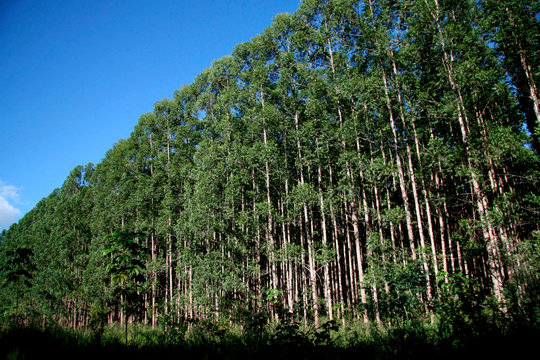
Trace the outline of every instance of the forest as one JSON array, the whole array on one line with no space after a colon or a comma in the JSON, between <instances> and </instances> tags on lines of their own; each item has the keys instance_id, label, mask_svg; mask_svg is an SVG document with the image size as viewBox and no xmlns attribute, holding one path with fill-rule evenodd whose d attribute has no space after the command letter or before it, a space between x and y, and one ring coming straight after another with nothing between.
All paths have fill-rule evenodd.
<instances>
[{"instance_id":1,"label":"forest","mask_svg":"<svg viewBox=\"0 0 540 360\"><path fill-rule=\"evenodd\" d=\"M248 42L238 44L231 55L218 60L170 97L156 102L153 110L141 115L130 136L115 143L99 163L76 166L63 183L18 222L0 233L0 329L4 329L27 328L90 331L100 337L116 326L120 342L135 343L137 334L151 333L169 341L202 333L218 338L238 332L256 334L269 327L283 338L322 344L344 329L374 329L406 339L397 329L420 324L444 339L520 325L540 329L540 3L534 0L303 0L297 12L278 14L268 28Z\"/></svg>"}]
</instances>

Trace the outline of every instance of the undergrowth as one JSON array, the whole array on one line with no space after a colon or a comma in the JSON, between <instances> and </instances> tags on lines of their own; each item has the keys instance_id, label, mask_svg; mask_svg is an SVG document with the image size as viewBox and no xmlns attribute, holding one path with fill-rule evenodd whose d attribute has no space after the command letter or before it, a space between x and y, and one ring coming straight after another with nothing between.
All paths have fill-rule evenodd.
<instances>
[{"instance_id":1,"label":"undergrowth","mask_svg":"<svg viewBox=\"0 0 540 360\"><path fill-rule=\"evenodd\" d=\"M179 328L153 328L146 326L133 326L126 345L122 326L109 326L98 336L92 331L74 331L58 327L44 329L25 327L4 328L0 330L0 359L39 359L51 357L57 359L219 359L374 359L378 360L393 359L460 359L475 358L506 359L510 357L519 358L534 349L535 343L540 337L540 328L523 325L503 328L486 328L481 331L449 335L441 330L440 326L411 321L397 324L391 327L371 326L355 323L345 326L338 326L334 321L327 321L317 328L293 322L274 323L255 328L232 326L225 323L200 322Z\"/></svg>"}]
</instances>

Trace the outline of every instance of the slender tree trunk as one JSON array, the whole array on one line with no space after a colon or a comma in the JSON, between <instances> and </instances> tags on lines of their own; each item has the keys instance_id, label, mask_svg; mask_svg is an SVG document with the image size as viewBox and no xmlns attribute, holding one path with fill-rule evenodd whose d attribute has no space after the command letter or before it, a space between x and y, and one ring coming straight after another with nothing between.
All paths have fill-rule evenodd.
<instances>
[{"instance_id":1,"label":"slender tree trunk","mask_svg":"<svg viewBox=\"0 0 540 360\"><path fill-rule=\"evenodd\" d=\"M312 234L310 231L308 211L307 205L303 203L304 226L308 253L309 279L313 304L315 326L319 326L318 292L317 294L317 280L314 253L312 241ZM299 171L300 175L299 184L304 185L305 183L303 167L303 158L301 149L301 145L299 133L299 123L298 112L295 112L294 116L296 132L297 132L297 147L299 163Z\"/></svg>"},{"instance_id":2,"label":"slender tree trunk","mask_svg":"<svg viewBox=\"0 0 540 360\"><path fill-rule=\"evenodd\" d=\"M321 212L322 238L323 248L326 249L328 243L327 232L326 218L325 209L325 205L322 187L322 172L320 162L320 158L317 169L318 171L318 183L319 201ZM330 320L333 320L332 298L330 292L330 284L329 265L327 261L325 261L324 267L324 295L326 303L327 308L327 312ZM320 157L317 155L318 159Z\"/></svg>"},{"instance_id":3,"label":"slender tree trunk","mask_svg":"<svg viewBox=\"0 0 540 360\"><path fill-rule=\"evenodd\" d=\"M471 178L471 184L481 222L482 235L487 245L489 272L493 287L494 294L497 300L502 304L505 300L502 273L500 263L500 257L497 240L493 235L494 231L488 214L489 206L487 196L482 190L480 186L477 172L472 163L471 153L468 140L469 128L465 105L461 91L454 79L453 58L446 48L446 42L443 31L440 25L439 14L439 5L438 0L434 0L435 9L432 15L437 25L443 53L443 61L451 88L455 91L458 96L458 121L460 128L462 141L466 149L467 157L467 162ZM502 310L506 312L506 307L502 305ZM427 0L425 0L427 6L429 7Z\"/></svg>"},{"instance_id":4,"label":"slender tree trunk","mask_svg":"<svg viewBox=\"0 0 540 360\"><path fill-rule=\"evenodd\" d=\"M338 289L336 302L337 301L340 303L340 307L343 327L347 323L345 322L344 305L346 301L344 294L342 262L339 240L337 219L332 201L329 202L330 213L332 224L332 230L334 247L336 251L336 257L335 261L337 269L337 289ZM331 164L329 167L329 179L330 187L333 188L333 172Z\"/></svg>"},{"instance_id":5,"label":"slender tree trunk","mask_svg":"<svg viewBox=\"0 0 540 360\"><path fill-rule=\"evenodd\" d=\"M267 151L265 155L265 172L266 190L267 212L267 222L266 239L269 250L269 261L270 281L270 288L274 289L278 288L277 270L275 260L275 245L273 237L273 229L272 206L270 187L270 168L267 156L268 152L267 130L265 125L263 128L263 136L264 146ZM264 112L265 102L265 93L261 91L261 103L263 112ZM273 315L276 321L278 320L278 313L272 308Z\"/></svg>"},{"instance_id":6,"label":"slender tree trunk","mask_svg":"<svg viewBox=\"0 0 540 360\"><path fill-rule=\"evenodd\" d=\"M534 78L534 74L533 69L529 62L528 54L523 47L523 45L520 39L521 34L517 34L513 30L514 37L514 41L519 53L520 63L522 70L525 75L529 89L529 96L533 105L533 109L536 117L536 129L540 129L540 105L539 94L536 82ZM517 27L515 21L513 11L506 5L505 9L511 24L514 29Z\"/></svg>"},{"instance_id":7,"label":"slender tree trunk","mask_svg":"<svg viewBox=\"0 0 540 360\"><path fill-rule=\"evenodd\" d=\"M389 92L387 80L385 72L381 64L382 77L387 107L389 114L389 125L392 131L394 150L398 173L399 184L403 201L406 220L408 239L409 237L409 245L412 255L413 260L417 260L414 231L412 221L409 198L407 191L403 167L399 153L399 145L393 112Z\"/></svg>"}]
</instances>

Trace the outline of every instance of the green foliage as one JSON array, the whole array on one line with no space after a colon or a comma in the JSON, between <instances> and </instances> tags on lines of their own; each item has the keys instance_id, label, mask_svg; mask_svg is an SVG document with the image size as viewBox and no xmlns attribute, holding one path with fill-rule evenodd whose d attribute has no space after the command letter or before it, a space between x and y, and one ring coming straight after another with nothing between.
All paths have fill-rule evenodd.
<instances>
[{"instance_id":1,"label":"green foliage","mask_svg":"<svg viewBox=\"0 0 540 360\"><path fill-rule=\"evenodd\" d=\"M435 312L439 318L439 330L445 338L456 336L463 336L471 332L481 322L483 301L479 284L460 273L448 274L444 272L440 272L437 279L439 291L438 301L435 305Z\"/></svg>"},{"instance_id":2,"label":"green foliage","mask_svg":"<svg viewBox=\"0 0 540 360\"><path fill-rule=\"evenodd\" d=\"M5 273L5 278L7 283L17 283L18 285L23 284L28 287L32 286L30 281L33 277L30 271L36 270L32 261L33 251L27 248L16 248L18 249L5 251L5 262L0 269Z\"/></svg>"},{"instance_id":3,"label":"green foliage","mask_svg":"<svg viewBox=\"0 0 540 360\"><path fill-rule=\"evenodd\" d=\"M110 255L110 262L106 268L107 272L111 275L111 280L112 284L121 284L121 288L127 293L129 291L141 291L145 280L144 275L144 269L145 265L143 261L144 252L144 248L135 241L138 235L134 233L129 233L122 231L117 231L105 237L107 246L103 252L104 256Z\"/></svg>"},{"instance_id":4,"label":"green foliage","mask_svg":"<svg viewBox=\"0 0 540 360\"><path fill-rule=\"evenodd\" d=\"M145 265L143 261L144 255L144 248L136 242L138 234L121 231L117 231L105 237L107 245L103 252L103 256L110 256L110 262L106 268L111 277L111 282L114 287L114 291L119 297L118 301L123 300L122 305L127 316L124 321L126 326L125 335L126 345L128 341L128 320L129 316L137 313L141 305L140 300L142 293L145 289Z\"/></svg>"},{"instance_id":5,"label":"green foliage","mask_svg":"<svg viewBox=\"0 0 540 360\"><path fill-rule=\"evenodd\" d=\"M36 270L33 260L33 252L31 249L22 247L11 250L5 250L2 256L2 263L0 267L0 271L4 279L3 287L15 287L15 306L11 309L6 309L3 315L7 320L17 326L19 325L21 312L20 305L26 294L28 289L32 287L32 281L33 277L32 273Z\"/></svg>"}]
</instances>

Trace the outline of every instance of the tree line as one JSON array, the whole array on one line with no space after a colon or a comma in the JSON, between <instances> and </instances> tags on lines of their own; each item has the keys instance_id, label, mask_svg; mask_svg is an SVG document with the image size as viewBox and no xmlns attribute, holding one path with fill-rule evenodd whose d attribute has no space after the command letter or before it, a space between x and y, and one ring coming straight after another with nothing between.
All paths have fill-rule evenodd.
<instances>
[{"instance_id":1,"label":"tree line","mask_svg":"<svg viewBox=\"0 0 540 360\"><path fill-rule=\"evenodd\" d=\"M319 324L323 319L383 323L414 317L434 318L438 313L488 312L531 319L537 317L540 224L539 159L540 117L537 82L540 77L539 4L533 0L401 0L304 0L296 13L276 15L271 26L250 41L237 45L232 54L216 61L170 99L158 101L151 112L142 115L129 138L117 142L98 165L76 166L63 184L0 236L2 318L79 328L105 322L136 322L155 326L204 320L245 323L259 316L274 322L290 316Z\"/></svg>"}]
</instances>

